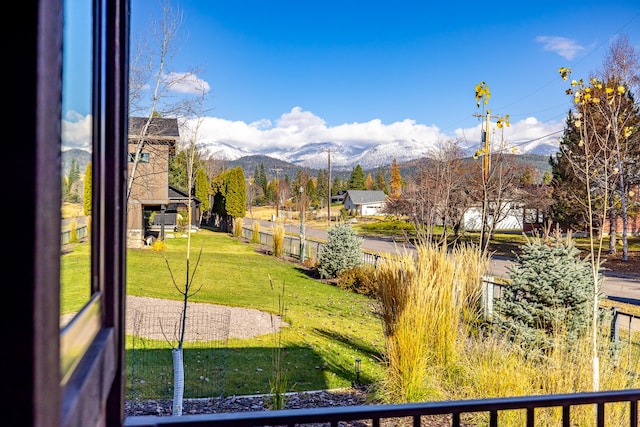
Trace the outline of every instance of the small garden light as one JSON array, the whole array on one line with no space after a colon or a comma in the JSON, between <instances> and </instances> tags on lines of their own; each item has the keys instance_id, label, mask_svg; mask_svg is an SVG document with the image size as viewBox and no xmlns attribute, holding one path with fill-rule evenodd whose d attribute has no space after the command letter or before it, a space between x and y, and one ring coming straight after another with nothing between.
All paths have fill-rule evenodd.
<instances>
[{"instance_id":1,"label":"small garden light","mask_svg":"<svg viewBox=\"0 0 640 427\"><path fill-rule=\"evenodd\" d=\"M356 358L355 361L355 366L356 380L356 384L359 384L360 380L361 364L361 360L360 358Z\"/></svg>"}]
</instances>

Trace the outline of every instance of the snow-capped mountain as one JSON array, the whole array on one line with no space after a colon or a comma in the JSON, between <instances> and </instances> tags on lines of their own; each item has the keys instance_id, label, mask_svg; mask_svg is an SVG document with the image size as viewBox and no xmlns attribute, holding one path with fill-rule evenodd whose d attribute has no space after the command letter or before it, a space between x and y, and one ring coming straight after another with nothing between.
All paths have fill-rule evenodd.
<instances>
[{"instance_id":1,"label":"snow-capped mountain","mask_svg":"<svg viewBox=\"0 0 640 427\"><path fill-rule=\"evenodd\" d=\"M331 167L336 170L342 169L349 170L359 164L364 169L372 169L390 165L394 159L400 163L427 157L434 148L434 144L427 144L413 140L395 140L365 147L360 147L356 145L331 142L308 143L297 148L285 149L276 149L270 148L251 151L222 142L204 142L199 145L212 156L219 159L232 161L237 160L245 156L258 155L263 155L302 167L317 169L327 168L330 154ZM510 152L516 154L529 154L550 155L556 152L558 147L557 137L548 137L522 144L516 143L511 147L504 148ZM477 142L474 146L462 147L466 155L472 156L478 147Z\"/></svg>"}]
</instances>

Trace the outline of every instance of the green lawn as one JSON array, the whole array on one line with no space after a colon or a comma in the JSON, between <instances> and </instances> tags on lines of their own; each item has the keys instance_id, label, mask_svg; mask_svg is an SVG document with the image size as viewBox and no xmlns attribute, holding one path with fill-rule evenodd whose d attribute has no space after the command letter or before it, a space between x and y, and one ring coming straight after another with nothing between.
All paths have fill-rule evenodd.
<instances>
[{"instance_id":1,"label":"green lawn","mask_svg":"<svg viewBox=\"0 0 640 427\"><path fill-rule=\"evenodd\" d=\"M224 233L201 230L193 234L190 263L192 267L196 264L200 248L202 253L193 283L195 288L202 287L189 301L253 308L278 314L279 310L279 297L286 306L285 320L291 325L279 333L248 339L230 339L224 351L218 342L195 350L185 350L185 363L193 357L191 367L207 358L221 360L225 370L215 375L223 379L223 395L237 395L269 392L269 382L273 376L272 354L279 341L285 349L283 362L288 370L290 391L300 391L348 387L355 379L354 367L356 357L362 360L361 383L377 382L383 373L380 361L384 343L381 322L375 312L375 302L370 299L312 279L299 265L257 252L254 246L235 239ZM185 280L187 238L167 239L167 251L159 252L149 249L130 249L127 253L127 295L180 300L181 296L173 284L165 256L176 280ZM62 313L74 312L83 305L88 273L87 244L78 244L63 259ZM171 351L166 341L144 340L145 358L160 377L170 374ZM197 369L193 369L195 377L186 372L185 397L211 396L211 391L201 390L193 382L204 383ZM127 337L127 367L136 369L136 376L143 367L134 361L143 360L130 352L135 338ZM145 396L144 388L140 398L150 397L160 391L170 398L172 393L165 378L164 387L149 389L150 395Z\"/></svg>"},{"instance_id":2,"label":"green lawn","mask_svg":"<svg viewBox=\"0 0 640 427\"><path fill-rule=\"evenodd\" d=\"M376 313L376 302L358 294L347 292L309 277L306 270L300 266L259 252L255 246L233 238L226 233L201 230L193 235L190 261L191 267L198 265L193 284L199 291L189 301L259 309L278 314L280 302L286 305L285 320L291 325L280 332L249 339L230 339L227 343L211 342L185 346L185 397L205 397L268 393L274 370L273 360L274 348L284 347L283 365L288 375L288 391L302 391L348 387L356 378L354 367L357 357L362 361L361 384L378 383L383 377L382 355L384 343L381 321ZM158 252L148 248L127 250L127 295L179 300L183 297L172 284L171 271L180 285L185 275L187 238L167 239L167 251ZM150 340L127 336L127 361L128 395L138 398L172 398L171 345L165 340ZM74 244L62 259L61 313L72 313L80 309L89 296L89 243ZM493 242L507 255L524 243L524 236L517 234L497 233ZM638 251L639 239L630 239L631 247ZM388 228L397 230L403 226L394 225ZM578 244L585 244L587 239L579 239ZM136 377L147 379L132 382ZM202 258L197 260L201 248Z\"/></svg>"}]
</instances>

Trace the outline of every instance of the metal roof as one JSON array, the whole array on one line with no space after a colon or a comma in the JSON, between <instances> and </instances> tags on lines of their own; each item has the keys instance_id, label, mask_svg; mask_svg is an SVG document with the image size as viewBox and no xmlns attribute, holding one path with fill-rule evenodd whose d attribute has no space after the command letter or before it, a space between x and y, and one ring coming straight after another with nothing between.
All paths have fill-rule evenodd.
<instances>
[{"instance_id":1,"label":"metal roof","mask_svg":"<svg viewBox=\"0 0 640 427\"><path fill-rule=\"evenodd\" d=\"M366 204L376 203L381 202L386 202L387 196L383 191L379 190L346 190L345 201L349 198L353 204L357 205Z\"/></svg>"}]
</instances>

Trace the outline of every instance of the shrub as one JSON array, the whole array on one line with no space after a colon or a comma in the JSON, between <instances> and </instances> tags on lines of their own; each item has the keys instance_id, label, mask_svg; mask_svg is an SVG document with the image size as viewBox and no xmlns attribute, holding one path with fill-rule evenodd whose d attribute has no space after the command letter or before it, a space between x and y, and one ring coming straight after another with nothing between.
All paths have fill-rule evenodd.
<instances>
[{"instance_id":1,"label":"shrub","mask_svg":"<svg viewBox=\"0 0 640 427\"><path fill-rule=\"evenodd\" d=\"M161 239L154 240L152 247L153 250L159 252L164 251L167 249L167 245L165 241Z\"/></svg>"},{"instance_id":2,"label":"shrub","mask_svg":"<svg viewBox=\"0 0 640 427\"><path fill-rule=\"evenodd\" d=\"M187 215L187 212L183 211L176 214L176 232L186 232L189 227L189 219Z\"/></svg>"},{"instance_id":3,"label":"shrub","mask_svg":"<svg viewBox=\"0 0 640 427\"><path fill-rule=\"evenodd\" d=\"M575 246L571 237L562 237L557 233L546 238L534 237L521 247L521 253L517 256L515 265L510 270L511 285L504 288L503 296L496 301L496 307L503 319L499 321L499 326L526 349L550 349L553 345L553 336L565 332L568 340L575 340L587 331L592 319L594 286L590 263L586 260L578 257L579 251Z\"/></svg>"},{"instance_id":4,"label":"shrub","mask_svg":"<svg viewBox=\"0 0 640 427\"><path fill-rule=\"evenodd\" d=\"M371 297L376 297L378 286L375 277L375 267L368 265L359 265L343 272L339 277L337 285L340 289Z\"/></svg>"},{"instance_id":5,"label":"shrub","mask_svg":"<svg viewBox=\"0 0 640 427\"><path fill-rule=\"evenodd\" d=\"M361 249L362 239L357 237L354 231L350 225L343 223L339 223L327 231L328 239L320 253L318 271L322 278L333 278L337 277L344 271L354 267L362 263L362 253Z\"/></svg>"}]
</instances>

